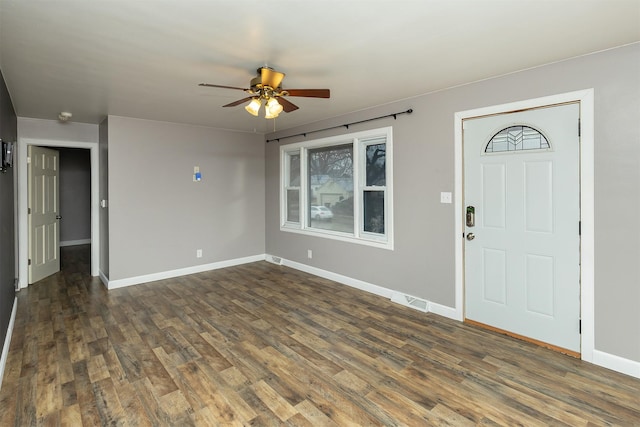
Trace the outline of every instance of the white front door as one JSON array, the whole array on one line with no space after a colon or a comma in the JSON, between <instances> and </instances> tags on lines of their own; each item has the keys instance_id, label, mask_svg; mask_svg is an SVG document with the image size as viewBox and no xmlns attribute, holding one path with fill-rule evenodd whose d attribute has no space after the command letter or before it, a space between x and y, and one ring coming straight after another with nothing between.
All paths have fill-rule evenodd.
<instances>
[{"instance_id":1,"label":"white front door","mask_svg":"<svg viewBox=\"0 0 640 427\"><path fill-rule=\"evenodd\" d=\"M580 247L579 224L580 217L579 158L579 103L561 105L463 120L464 168L464 211L473 216L465 225L465 318L480 323L573 352L580 352Z\"/></svg>"},{"instance_id":2,"label":"white front door","mask_svg":"<svg viewBox=\"0 0 640 427\"><path fill-rule=\"evenodd\" d=\"M35 146L28 146L28 207L29 229L29 284L36 282L60 270L59 247L59 184L58 180L59 170L59 151Z\"/></svg>"}]
</instances>

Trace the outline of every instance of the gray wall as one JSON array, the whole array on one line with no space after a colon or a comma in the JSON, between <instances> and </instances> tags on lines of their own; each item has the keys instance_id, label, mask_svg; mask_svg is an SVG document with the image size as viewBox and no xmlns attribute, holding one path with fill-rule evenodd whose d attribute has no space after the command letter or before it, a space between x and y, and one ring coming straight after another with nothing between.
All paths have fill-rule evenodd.
<instances>
[{"instance_id":1,"label":"gray wall","mask_svg":"<svg viewBox=\"0 0 640 427\"><path fill-rule=\"evenodd\" d=\"M595 349L640 363L640 229L635 224L640 203L640 43L406 100L318 123L269 135L269 139L415 108L412 114L350 127L349 132L392 125L394 134L394 187L395 251L390 251L337 241L299 235L279 231L279 145L304 140L300 137L268 143L266 153L266 252L271 254L430 300L450 307L454 307L454 205L439 204L440 191L454 191L454 112L590 88L595 90ZM309 135L308 139L346 132L342 129ZM306 259L307 249L313 249L313 260Z\"/></svg>"},{"instance_id":2,"label":"gray wall","mask_svg":"<svg viewBox=\"0 0 640 427\"><path fill-rule=\"evenodd\" d=\"M70 141L77 142L98 143L98 126L94 124L81 123L75 122L61 122L57 120L51 120L32 118L18 117L18 131L20 138L62 141L68 142Z\"/></svg>"},{"instance_id":3,"label":"gray wall","mask_svg":"<svg viewBox=\"0 0 640 427\"><path fill-rule=\"evenodd\" d=\"M14 284L16 276L15 253L15 231L14 212L15 208L14 185L14 169L10 169L5 173L0 173L0 345L4 345L15 297L15 289ZM17 118L3 77L0 70L0 138L4 141L17 142Z\"/></svg>"},{"instance_id":4,"label":"gray wall","mask_svg":"<svg viewBox=\"0 0 640 427\"><path fill-rule=\"evenodd\" d=\"M91 166L89 149L65 148L59 148L59 170L60 212L62 218L60 222L60 243L91 239Z\"/></svg>"},{"instance_id":5,"label":"gray wall","mask_svg":"<svg viewBox=\"0 0 640 427\"><path fill-rule=\"evenodd\" d=\"M99 224L100 246L100 252L99 269L101 274L107 279L109 279L109 218L108 197L109 193L108 180L108 168L109 164L108 155L108 118L106 118L99 124L99 200L108 202L106 207L100 207Z\"/></svg>"},{"instance_id":6,"label":"gray wall","mask_svg":"<svg viewBox=\"0 0 640 427\"><path fill-rule=\"evenodd\" d=\"M108 123L109 279L116 280L256 255L263 255L265 249L264 208L264 140L260 134L233 132L196 126L109 116ZM193 182L193 167L198 165L203 177L201 182ZM203 258L196 258L196 249L203 249Z\"/></svg>"}]
</instances>

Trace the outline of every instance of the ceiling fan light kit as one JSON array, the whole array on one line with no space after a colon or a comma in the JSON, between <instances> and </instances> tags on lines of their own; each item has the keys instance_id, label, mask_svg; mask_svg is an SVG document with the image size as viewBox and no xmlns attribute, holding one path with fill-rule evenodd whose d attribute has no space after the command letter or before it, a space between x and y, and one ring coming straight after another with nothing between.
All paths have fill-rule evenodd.
<instances>
[{"instance_id":1,"label":"ceiling fan light kit","mask_svg":"<svg viewBox=\"0 0 640 427\"><path fill-rule=\"evenodd\" d=\"M283 97L290 96L321 98L330 98L330 89L291 89L285 90L280 86L285 74L274 70L268 67L262 67L257 70L257 76L250 81L250 88L244 88L204 83L200 83L199 86L213 87L246 91L250 96L223 106L224 107L233 107L244 103L250 101L249 105L245 106L245 110L251 114L257 117L264 99L265 103L265 119L277 118L282 111L289 113L300 108Z\"/></svg>"}]
</instances>

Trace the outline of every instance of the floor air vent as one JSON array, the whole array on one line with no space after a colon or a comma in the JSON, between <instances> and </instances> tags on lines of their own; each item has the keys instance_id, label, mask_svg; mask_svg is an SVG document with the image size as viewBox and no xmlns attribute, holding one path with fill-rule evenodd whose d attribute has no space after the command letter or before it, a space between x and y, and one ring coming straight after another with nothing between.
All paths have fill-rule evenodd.
<instances>
[{"instance_id":1,"label":"floor air vent","mask_svg":"<svg viewBox=\"0 0 640 427\"><path fill-rule=\"evenodd\" d=\"M277 265L282 265L282 258L274 256L267 256L266 259L267 261Z\"/></svg>"},{"instance_id":2,"label":"floor air vent","mask_svg":"<svg viewBox=\"0 0 640 427\"><path fill-rule=\"evenodd\" d=\"M423 299L403 294L399 293L394 293L391 298L391 301L395 302L408 307L424 312L428 312L428 301Z\"/></svg>"}]
</instances>

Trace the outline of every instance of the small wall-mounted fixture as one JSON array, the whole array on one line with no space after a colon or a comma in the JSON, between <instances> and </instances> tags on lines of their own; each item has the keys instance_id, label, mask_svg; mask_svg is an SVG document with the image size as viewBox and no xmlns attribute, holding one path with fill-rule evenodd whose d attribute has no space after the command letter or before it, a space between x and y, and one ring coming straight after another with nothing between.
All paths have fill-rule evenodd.
<instances>
[{"instance_id":1,"label":"small wall-mounted fixture","mask_svg":"<svg viewBox=\"0 0 640 427\"><path fill-rule=\"evenodd\" d=\"M15 144L11 142L7 142L0 140L1 146L0 167L0 171L4 173L8 168L13 166L14 150Z\"/></svg>"},{"instance_id":2,"label":"small wall-mounted fixture","mask_svg":"<svg viewBox=\"0 0 640 427\"><path fill-rule=\"evenodd\" d=\"M60 112L58 117L61 122L66 122L70 120L72 116L72 113L62 111L64 112Z\"/></svg>"}]
</instances>

